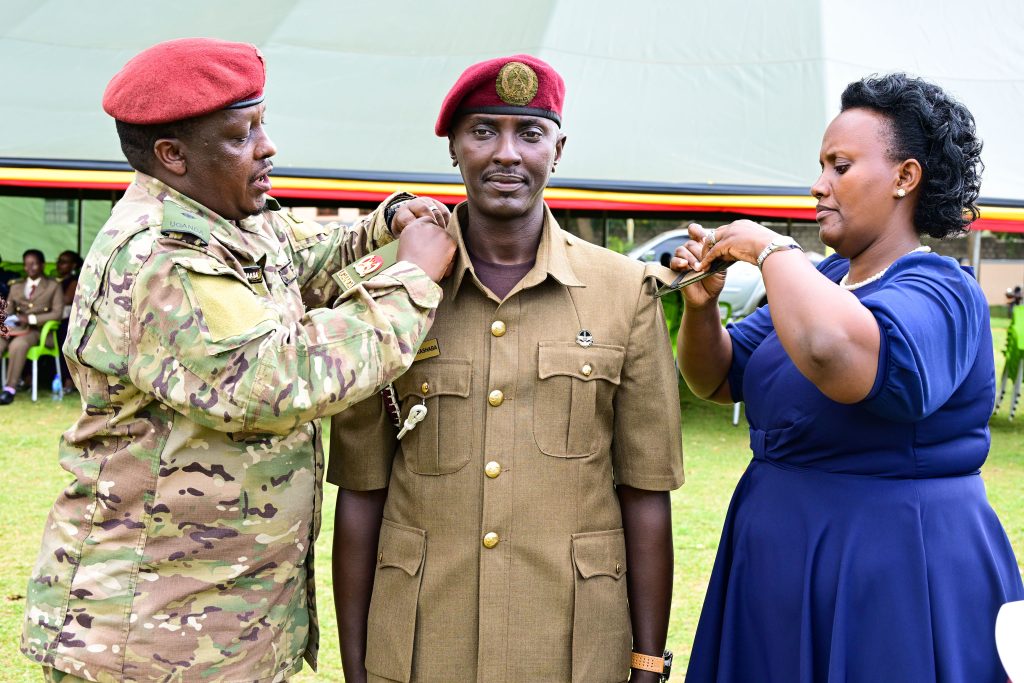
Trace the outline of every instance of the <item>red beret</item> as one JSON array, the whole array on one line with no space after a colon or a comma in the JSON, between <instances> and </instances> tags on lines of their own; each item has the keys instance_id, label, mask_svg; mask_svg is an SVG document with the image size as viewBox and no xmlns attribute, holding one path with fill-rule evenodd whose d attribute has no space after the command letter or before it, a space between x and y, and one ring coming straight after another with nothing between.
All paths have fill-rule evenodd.
<instances>
[{"instance_id":1,"label":"red beret","mask_svg":"<svg viewBox=\"0 0 1024 683\"><path fill-rule=\"evenodd\" d=\"M134 57L111 79L104 93L102 105L105 111L117 120L134 124L153 124L166 123L203 115L226 108L240 108L255 105L262 101L265 82L265 68L261 52L254 45L204 38L186 38L160 43L145 50Z\"/></svg>"},{"instance_id":2,"label":"red beret","mask_svg":"<svg viewBox=\"0 0 1024 683\"><path fill-rule=\"evenodd\" d=\"M551 119L560 126L565 92L564 80L550 65L532 56L520 54L481 62L467 68L446 96L435 126L435 133L439 136L447 136L452 121L456 116L469 113L483 113L539 116Z\"/></svg>"}]
</instances>

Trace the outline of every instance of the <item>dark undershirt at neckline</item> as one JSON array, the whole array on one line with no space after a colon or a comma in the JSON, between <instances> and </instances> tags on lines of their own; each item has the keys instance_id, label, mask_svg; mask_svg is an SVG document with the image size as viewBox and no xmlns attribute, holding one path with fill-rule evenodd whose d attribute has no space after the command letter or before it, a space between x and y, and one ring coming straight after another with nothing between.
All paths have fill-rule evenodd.
<instances>
[{"instance_id":1,"label":"dark undershirt at neckline","mask_svg":"<svg viewBox=\"0 0 1024 683\"><path fill-rule=\"evenodd\" d=\"M483 284L500 299L504 299L507 295L523 278L532 268L535 263L535 259L528 262L516 264L497 264L482 260L467 250L476 275L479 280Z\"/></svg>"}]
</instances>

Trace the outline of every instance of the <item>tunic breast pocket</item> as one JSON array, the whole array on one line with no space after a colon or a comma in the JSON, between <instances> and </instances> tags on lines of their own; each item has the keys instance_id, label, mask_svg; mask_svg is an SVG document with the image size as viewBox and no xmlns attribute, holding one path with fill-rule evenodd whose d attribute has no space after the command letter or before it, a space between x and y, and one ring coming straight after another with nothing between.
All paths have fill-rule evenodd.
<instances>
[{"instance_id":1,"label":"tunic breast pocket","mask_svg":"<svg viewBox=\"0 0 1024 683\"><path fill-rule=\"evenodd\" d=\"M426 416L415 428L407 432L400 442L406 466L412 472L425 475L440 475L453 473L461 469L469 462L474 445L473 415L468 400L471 385L472 369L470 360L436 358L417 363L404 375L396 381L395 386L401 405L401 414L403 422L414 405L424 403L428 410Z\"/></svg>"},{"instance_id":2,"label":"tunic breast pocket","mask_svg":"<svg viewBox=\"0 0 1024 683\"><path fill-rule=\"evenodd\" d=\"M596 345L584 349L573 342L548 342L539 343L538 380L535 397L533 426L536 443L543 453L557 457L584 457L597 452L603 440L610 438L610 427L612 415L612 399L619 383L624 357L624 346Z\"/></svg>"}]
</instances>

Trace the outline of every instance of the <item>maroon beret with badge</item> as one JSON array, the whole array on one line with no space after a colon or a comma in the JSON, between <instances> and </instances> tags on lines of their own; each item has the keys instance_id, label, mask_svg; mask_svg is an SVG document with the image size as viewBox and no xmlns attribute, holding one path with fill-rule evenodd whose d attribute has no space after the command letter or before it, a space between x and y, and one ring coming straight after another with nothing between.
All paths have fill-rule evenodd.
<instances>
[{"instance_id":1,"label":"maroon beret with badge","mask_svg":"<svg viewBox=\"0 0 1024 683\"><path fill-rule=\"evenodd\" d=\"M435 126L435 133L439 136L446 136L453 120L458 116L471 113L480 113L539 116L552 120L560 126L565 87L563 79L549 64L532 56L521 54L479 62L466 69L445 98Z\"/></svg>"},{"instance_id":2,"label":"maroon beret with badge","mask_svg":"<svg viewBox=\"0 0 1024 683\"><path fill-rule=\"evenodd\" d=\"M159 43L136 55L111 79L104 93L102 105L105 111L117 120L133 124L161 124L199 116L223 109L248 107L262 102L266 75L262 54L255 45L205 38L186 38Z\"/></svg>"}]
</instances>

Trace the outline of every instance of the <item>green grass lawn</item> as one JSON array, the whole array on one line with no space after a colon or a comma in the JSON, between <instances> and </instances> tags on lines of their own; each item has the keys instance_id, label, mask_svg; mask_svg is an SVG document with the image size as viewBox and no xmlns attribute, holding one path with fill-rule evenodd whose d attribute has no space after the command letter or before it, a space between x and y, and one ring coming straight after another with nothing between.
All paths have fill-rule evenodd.
<instances>
[{"instance_id":1,"label":"green grass lawn","mask_svg":"<svg viewBox=\"0 0 1024 683\"><path fill-rule=\"evenodd\" d=\"M61 432L71 424L78 412L77 395L56 403L47 396L34 405L22 395L12 406L0 408L0 468L5 474L0 502L0 678L8 682L40 680L39 671L17 651L27 577L34 562L45 518L52 501L69 480L56 461L56 442ZM687 484L673 495L676 557L675 586L668 647L676 652L678 670L684 670L728 503L734 486L749 458L747 431L742 421L738 428L731 425L731 408L706 404L690 398L683 402L684 436ZM991 502L1000 516L1019 557L1024 558L1024 498L1019 494L1024 486L1024 424L1008 422L1006 404L992 422L992 451L984 472ZM299 682L343 681L337 647L337 631L330 595L331 542L336 489L327 485L324 502L324 523L317 547L317 571L320 593L322 640L320 673L316 675L307 670L294 679ZM1006 320L993 320L996 349L1001 349L1005 339Z\"/></svg>"}]
</instances>

